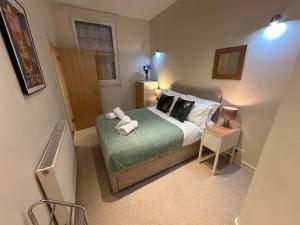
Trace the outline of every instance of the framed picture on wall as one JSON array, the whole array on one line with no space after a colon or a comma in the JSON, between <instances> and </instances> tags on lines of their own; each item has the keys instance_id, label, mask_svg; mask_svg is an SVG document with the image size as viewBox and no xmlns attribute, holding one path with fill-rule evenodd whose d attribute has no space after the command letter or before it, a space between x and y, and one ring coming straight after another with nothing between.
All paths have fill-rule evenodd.
<instances>
[{"instance_id":1,"label":"framed picture on wall","mask_svg":"<svg viewBox=\"0 0 300 225\"><path fill-rule=\"evenodd\" d=\"M244 64L247 50L248 46L246 45L241 45L243 46L238 46L220 49L216 49L215 56L212 79L216 79L239 80L241 80Z\"/></svg>"},{"instance_id":2,"label":"framed picture on wall","mask_svg":"<svg viewBox=\"0 0 300 225\"><path fill-rule=\"evenodd\" d=\"M40 65L32 37L29 26L24 8L15 0L0 0L0 10L1 14L0 19L0 24L1 32L3 36L10 57L16 73L23 92L28 95L40 90L46 87L44 79Z\"/></svg>"}]
</instances>

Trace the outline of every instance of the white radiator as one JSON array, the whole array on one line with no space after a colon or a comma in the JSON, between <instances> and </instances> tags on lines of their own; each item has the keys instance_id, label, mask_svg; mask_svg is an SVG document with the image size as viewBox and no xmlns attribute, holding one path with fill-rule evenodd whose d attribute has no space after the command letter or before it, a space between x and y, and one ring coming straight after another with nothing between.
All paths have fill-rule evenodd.
<instances>
[{"instance_id":1,"label":"white radiator","mask_svg":"<svg viewBox=\"0 0 300 225\"><path fill-rule=\"evenodd\" d=\"M53 200L57 200L66 202L75 203L76 181L76 175L77 161L72 136L67 121L64 120L57 123L53 133L47 146L44 154L42 158L36 171L37 176L48 199ZM68 209L61 207L57 206L55 210L55 217L59 225L63 225L68 224L70 214Z\"/></svg>"}]
</instances>

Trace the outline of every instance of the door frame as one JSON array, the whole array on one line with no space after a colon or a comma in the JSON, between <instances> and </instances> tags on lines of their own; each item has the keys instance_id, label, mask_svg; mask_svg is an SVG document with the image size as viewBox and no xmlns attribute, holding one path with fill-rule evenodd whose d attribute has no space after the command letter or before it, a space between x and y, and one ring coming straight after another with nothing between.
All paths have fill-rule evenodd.
<instances>
[{"instance_id":1,"label":"door frame","mask_svg":"<svg viewBox=\"0 0 300 225\"><path fill-rule=\"evenodd\" d=\"M57 46L54 45L49 39L48 41L50 50L52 58L53 64L56 74L58 84L61 96L62 96L63 103L66 116L71 130L72 132L76 131L74 121L73 123L74 118L70 102L70 99L67 91L66 86L62 73L57 52Z\"/></svg>"}]
</instances>

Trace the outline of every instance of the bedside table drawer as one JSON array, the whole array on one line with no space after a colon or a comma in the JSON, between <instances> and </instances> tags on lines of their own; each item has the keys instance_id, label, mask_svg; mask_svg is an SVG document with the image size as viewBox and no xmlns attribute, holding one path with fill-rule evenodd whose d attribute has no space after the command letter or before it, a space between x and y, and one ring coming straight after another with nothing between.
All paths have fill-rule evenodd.
<instances>
[{"instance_id":1,"label":"bedside table drawer","mask_svg":"<svg viewBox=\"0 0 300 225\"><path fill-rule=\"evenodd\" d=\"M207 132L204 132L203 138L202 142L203 140L203 145L211 150L215 152L220 148L222 138L218 137L211 133L206 131Z\"/></svg>"}]
</instances>

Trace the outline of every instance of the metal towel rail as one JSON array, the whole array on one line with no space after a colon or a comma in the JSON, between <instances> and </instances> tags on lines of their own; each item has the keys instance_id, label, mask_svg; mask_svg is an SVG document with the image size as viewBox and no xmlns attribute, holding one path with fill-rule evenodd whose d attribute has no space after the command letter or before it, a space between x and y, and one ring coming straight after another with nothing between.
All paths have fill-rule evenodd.
<instances>
[{"instance_id":1,"label":"metal towel rail","mask_svg":"<svg viewBox=\"0 0 300 225\"><path fill-rule=\"evenodd\" d=\"M83 225L89 225L88 223L86 211L85 207L84 207L81 205L59 201L53 200L46 200L42 199L44 200L40 200L31 205L28 210L28 215L33 225L39 225L39 224L33 212L33 209L37 206L43 204L49 205L51 208L50 219L48 224L50 225L53 223L54 219L54 215L55 209L57 205L64 206L70 208L70 213L69 224L67 225L73 225L73 221L74 211L75 210L77 209L82 211L84 216L83 221Z\"/></svg>"}]
</instances>

